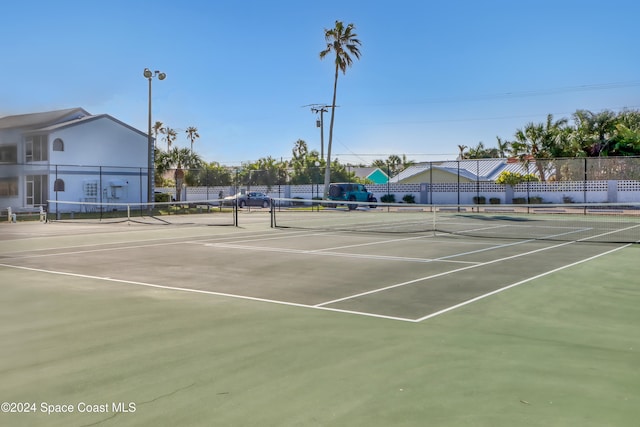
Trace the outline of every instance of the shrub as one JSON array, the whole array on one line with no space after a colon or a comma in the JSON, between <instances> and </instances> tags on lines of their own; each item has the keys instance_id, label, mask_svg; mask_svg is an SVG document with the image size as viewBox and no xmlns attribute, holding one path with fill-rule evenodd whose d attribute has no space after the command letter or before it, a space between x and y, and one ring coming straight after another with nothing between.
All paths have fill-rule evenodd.
<instances>
[{"instance_id":1,"label":"shrub","mask_svg":"<svg viewBox=\"0 0 640 427\"><path fill-rule=\"evenodd\" d=\"M495 204L493 205L500 204L501 200L499 199L501 198L493 197L489 199L490 204Z\"/></svg>"},{"instance_id":2,"label":"shrub","mask_svg":"<svg viewBox=\"0 0 640 427\"><path fill-rule=\"evenodd\" d=\"M156 192L154 195L154 201L157 202L161 203L162 202L170 202L171 200L171 195L168 193L162 193Z\"/></svg>"},{"instance_id":3,"label":"shrub","mask_svg":"<svg viewBox=\"0 0 640 427\"><path fill-rule=\"evenodd\" d=\"M415 203L415 199L414 195L410 194L406 194L402 199L405 203Z\"/></svg>"},{"instance_id":4,"label":"shrub","mask_svg":"<svg viewBox=\"0 0 640 427\"><path fill-rule=\"evenodd\" d=\"M526 198L522 197L516 197L518 198L513 198L513 204L526 204Z\"/></svg>"},{"instance_id":5,"label":"shrub","mask_svg":"<svg viewBox=\"0 0 640 427\"><path fill-rule=\"evenodd\" d=\"M381 202L386 203L393 203L396 201L395 198L395 194L386 194L381 197Z\"/></svg>"},{"instance_id":6,"label":"shrub","mask_svg":"<svg viewBox=\"0 0 640 427\"><path fill-rule=\"evenodd\" d=\"M496 183L500 184L515 185L524 182L538 182L539 178L532 174L528 174L524 175L516 172L505 171L500 174L496 180Z\"/></svg>"},{"instance_id":7,"label":"shrub","mask_svg":"<svg viewBox=\"0 0 640 427\"><path fill-rule=\"evenodd\" d=\"M486 199L485 196L474 196L473 199L473 203L476 204L484 204L486 203Z\"/></svg>"},{"instance_id":8,"label":"shrub","mask_svg":"<svg viewBox=\"0 0 640 427\"><path fill-rule=\"evenodd\" d=\"M534 204L542 204L543 200L542 197L534 196L535 197L530 197L529 202L529 203Z\"/></svg>"}]
</instances>

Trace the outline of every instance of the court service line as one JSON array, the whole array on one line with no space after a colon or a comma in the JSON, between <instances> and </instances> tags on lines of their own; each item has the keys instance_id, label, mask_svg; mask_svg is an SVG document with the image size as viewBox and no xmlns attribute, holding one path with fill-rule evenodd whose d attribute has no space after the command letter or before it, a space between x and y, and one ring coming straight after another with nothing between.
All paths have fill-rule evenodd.
<instances>
[{"instance_id":1,"label":"court service line","mask_svg":"<svg viewBox=\"0 0 640 427\"><path fill-rule=\"evenodd\" d=\"M200 240L193 240L193 236L188 240L177 240L183 237L169 237L128 241L108 242L47 248L26 250L14 252L9 255L18 254L10 257L13 259L21 259L71 255L98 252L104 252L120 250L134 249L172 245L201 243L209 241L238 239L238 236L208 236ZM66 252L57 252L42 254L38 254L35 252L54 251L67 248ZM98 247L94 249L81 250L81 248L89 248L91 247ZM68 251L70 249L79 249L72 251Z\"/></svg>"},{"instance_id":2,"label":"court service line","mask_svg":"<svg viewBox=\"0 0 640 427\"><path fill-rule=\"evenodd\" d=\"M311 250L307 251L310 253L314 253L328 251L335 251L335 250L351 248L369 246L384 244L400 242L412 240L424 239L428 238L432 240L433 236L416 236L412 237L404 238L399 238L387 240L379 240L379 241L363 243L347 245L338 246L326 248Z\"/></svg>"},{"instance_id":3,"label":"court service line","mask_svg":"<svg viewBox=\"0 0 640 427\"><path fill-rule=\"evenodd\" d=\"M507 247L533 242L539 240L538 238L532 238L527 240L519 241L512 243L504 244L485 248L458 254L450 255L438 259L446 259L461 256L473 254L501 248ZM558 234L545 236L539 239L551 239L574 233L572 232L566 232L564 233L560 233ZM579 231L584 231L583 229Z\"/></svg>"},{"instance_id":4,"label":"court service line","mask_svg":"<svg viewBox=\"0 0 640 427\"><path fill-rule=\"evenodd\" d=\"M568 245L575 242L564 242L564 243L527 252L497 259L464 267L459 268L436 274L422 277L411 280L364 292L333 300L315 305L320 307L324 306L381 292L388 290L405 286L419 282L425 281L471 269L485 266L500 262L525 256Z\"/></svg>"},{"instance_id":5,"label":"court service line","mask_svg":"<svg viewBox=\"0 0 640 427\"><path fill-rule=\"evenodd\" d=\"M435 258L418 258L395 256L360 254L356 254L340 252L321 252L317 250L305 250L285 248L279 248L252 246L235 244L217 243L208 243L203 246L211 247L252 251L265 252L298 254L305 255L324 256L344 258L351 258L377 260L384 260L408 262L428 263L438 261L461 264L476 264L475 262L469 261L458 261Z\"/></svg>"},{"instance_id":6,"label":"court service line","mask_svg":"<svg viewBox=\"0 0 640 427\"><path fill-rule=\"evenodd\" d=\"M610 250L576 262L539 274L490 292L476 297L458 304L430 314L414 320L417 322L420 322L435 317L453 310L457 309L507 290L529 282L571 267L587 262L608 254L612 253L630 246L632 244L627 244L623 246L616 248Z\"/></svg>"},{"instance_id":7,"label":"court service line","mask_svg":"<svg viewBox=\"0 0 640 427\"><path fill-rule=\"evenodd\" d=\"M276 300L212 291L164 285L106 277L82 274L51 270L5 264L0 263L0 267L57 275L104 281L121 284L139 286L172 291L184 292L224 297L259 302L269 303L302 308L362 315L370 317L409 322L415 323L414 319L405 318L371 313L337 309L284 301Z\"/></svg>"},{"instance_id":8,"label":"court service line","mask_svg":"<svg viewBox=\"0 0 640 427\"><path fill-rule=\"evenodd\" d=\"M523 244L542 239L550 239L559 237L565 235L571 234L588 230L589 229L580 229L576 230L547 236L540 238L533 238L512 243L491 246L478 250L436 258L435 260L444 260L461 256L512 246ZM326 248L306 251L306 253L313 253L358 247L377 245L419 239L433 238L436 236L431 235L427 236L416 236L407 238L403 238L364 243ZM499 225L501 226L485 227L457 232L455 234L463 235L467 233L490 230L499 228L508 227L507 225ZM316 233L311 235L317 235Z\"/></svg>"},{"instance_id":9,"label":"court service line","mask_svg":"<svg viewBox=\"0 0 640 427\"><path fill-rule=\"evenodd\" d=\"M353 295L330 301L318 304L315 306L324 306L360 297L377 293L396 288L405 286L419 282L433 279L455 273L504 261L540 252L581 242L611 234L612 232L601 233L601 234L580 239L575 241L571 241L527 252L493 260L484 263L480 263L452 270L429 276L423 277L377 289ZM617 232L639 227L640 225L633 225ZM604 253L609 253L622 248L630 246L630 243L619 248Z\"/></svg>"}]
</instances>

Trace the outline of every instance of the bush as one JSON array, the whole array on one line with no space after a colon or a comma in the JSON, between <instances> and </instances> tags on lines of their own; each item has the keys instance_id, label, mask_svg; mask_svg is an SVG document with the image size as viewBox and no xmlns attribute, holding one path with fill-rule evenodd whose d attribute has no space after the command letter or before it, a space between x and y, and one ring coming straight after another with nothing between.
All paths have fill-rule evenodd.
<instances>
[{"instance_id":1,"label":"bush","mask_svg":"<svg viewBox=\"0 0 640 427\"><path fill-rule=\"evenodd\" d=\"M486 203L486 199L485 196L474 196L473 199L473 203L476 204L484 204Z\"/></svg>"},{"instance_id":2,"label":"bush","mask_svg":"<svg viewBox=\"0 0 640 427\"><path fill-rule=\"evenodd\" d=\"M381 202L386 203L395 203L395 194L386 194L381 197Z\"/></svg>"},{"instance_id":3,"label":"bush","mask_svg":"<svg viewBox=\"0 0 640 427\"><path fill-rule=\"evenodd\" d=\"M542 197L534 196L535 197L530 197L529 202L529 203L534 204L542 204L543 200Z\"/></svg>"},{"instance_id":4,"label":"bush","mask_svg":"<svg viewBox=\"0 0 640 427\"><path fill-rule=\"evenodd\" d=\"M532 174L528 174L524 175L517 172L504 171L500 174L496 180L496 183L500 184L515 185L524 182L538 182L539 178Z\"/></svg>"},{"instance_id":5,"label":"bush","mask_svg":"<svg viewBox=\"0 0 640 427\"><path fill-rule=\"evenodd\" d=\"M162 193L156 192L154 195L154 201L157 202L161 203L162 202L170 202L171 200L171 195L168 193Z\"/></svg>"},{"instance_id":6,"label":"bush","mask_svg":"<svg viewBox=\"0 0 640 427\"><path fill-rule=\"evenodd\" d=\"M490 204L491 204L495 205L500 204L501 200L499 199L501 198L493 197L489 199Z\"/></svg>"},{"instance_id":7,"label":"bush","mask_svg":"<svg viewBox=\"0 0 640 427\"><path fill-rule=\"evenodd\" d=\"M403 198L402 200L406 203L413 204L411 203L415 203L415 199L414 195L410 194L406 194Z\"/></svg>"},{"instance_id":8,"label":"bush","mask_svg":"<svg viewBox=\"0 0 640 427\"><path fill-rule=\"evenodd\" d=\"M527 202L527 198L522 197L514 198L513 200L513 204L528 204L526 203L533 204L542 204L543 201L541 197L534 196L529 198L529 202Z\"/></svg>"}]
</instances>

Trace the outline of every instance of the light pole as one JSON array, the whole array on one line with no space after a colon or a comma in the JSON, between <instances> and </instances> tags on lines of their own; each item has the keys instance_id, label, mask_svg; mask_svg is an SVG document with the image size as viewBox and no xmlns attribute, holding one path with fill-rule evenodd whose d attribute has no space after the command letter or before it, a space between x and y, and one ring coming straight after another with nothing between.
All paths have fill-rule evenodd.
<instances>
[{"instance_id":1,"label":"light pole","mask_svg":"<svg viewBox=\"0 0 640 427\"><path fill-rule=\"evenodd\" d=\"M153 191L154 183L154 146L151 134L152 130L152 78L157 76L158 80L163 80L166 78L166 74L157 70L153 72L148 68L145 68L143 73L144 77L148 79L148 174L147 190L148 203L152 205L154 193Z\"/></svg>"}]
</instances>

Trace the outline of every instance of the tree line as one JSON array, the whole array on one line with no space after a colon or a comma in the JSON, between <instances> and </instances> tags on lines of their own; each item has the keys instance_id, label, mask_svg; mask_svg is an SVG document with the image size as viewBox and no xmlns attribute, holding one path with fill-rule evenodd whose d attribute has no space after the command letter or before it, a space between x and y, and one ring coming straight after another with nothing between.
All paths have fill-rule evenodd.
<instances>
[{"instance_id":1,"label":"tree line","mask_svg":"<svg viewBox=\"0 0 640 427\"><path fill-rule=\"evenodd\" d=\"M487 148L480 142L474 147L459 145L459 159L470 159L516 157L522 160L529 158L541 159L583 157L624 156L640 156L640 111L627 108L617 113L607 109L595 113L588 110L577 110L572 116L572 123L566 118L555 120L552 114L548 114L545 122L541 123L528 122L523 128L517 129L511 141L496 137L497 147Z\"/></svg>"}]
</instances>

